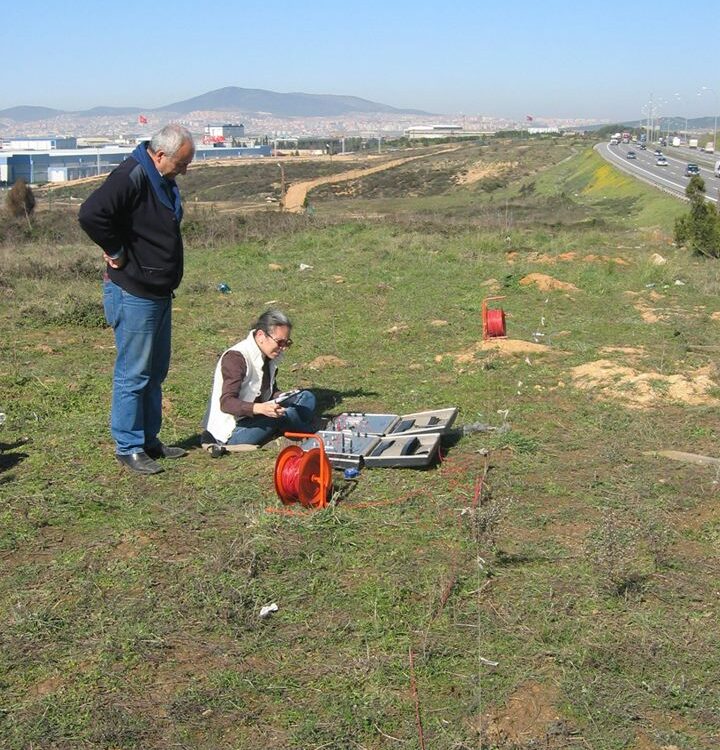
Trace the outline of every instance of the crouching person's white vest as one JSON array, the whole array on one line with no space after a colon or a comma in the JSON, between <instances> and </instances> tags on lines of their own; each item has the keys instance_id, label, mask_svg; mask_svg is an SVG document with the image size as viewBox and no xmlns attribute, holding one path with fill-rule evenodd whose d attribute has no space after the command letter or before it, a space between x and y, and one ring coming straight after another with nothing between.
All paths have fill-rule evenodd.
<instances>
[{"instance_id":1,"label":"crouching person's white vest","mask_svg":"<svg viewBox=\"0 0 720 750\"><path fill-rule=\"evenodd\" d=\"M254 402L261 394L264 357L254 338L255 331L251 330L246 338L223 352L216 365L210 401L203 425L213 436L218 442L226 443L236 426L238 420L234 415L223 412L220 406L220 400L223 384L223 379L221 366L223 358L229 351L238 351L244 356L247 367L246 376L237 395L240 400ZM281 355L269 361L271 388ZM262 394L269 400L272 394Z\"/></svg>"}]
</instances>

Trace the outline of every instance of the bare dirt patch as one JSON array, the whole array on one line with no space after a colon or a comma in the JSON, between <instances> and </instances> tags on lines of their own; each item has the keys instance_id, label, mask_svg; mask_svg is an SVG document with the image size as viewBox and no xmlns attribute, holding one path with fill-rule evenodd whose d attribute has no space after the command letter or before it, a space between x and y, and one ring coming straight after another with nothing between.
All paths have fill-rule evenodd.
<instances>
[{"instance_id":1,"label":"bare dirt patch","mask_svg":"<svg viewBox=\"0 0 720 750\"><path fill-rule=\"evenodd\" d=\"M54 676L42 680L36 683L30 688L29 693L32 697L38 697L42 698L55 692L64 686L65 682L60 676Z\"/></svg>"},{"instance_id":2,"label":"bare dirt patch","mask_svg":"<svg viewBox=\"0 0 720 750\"><path fill-rule=\"evenodd\" d=\"M456 175L455 180L456 184L461 185L469 185L489 177L496 177L518 166L518 162L499 162L487 164L481 161L475 163L465 172Z\"/></svg>"},{"instance_id":3,"label":"bare dirt patch","mask_svg":"<svg viewBox=\"0 0 720 750\"><path fill-rule=\"evenodd\" d=\"M677 402L689 405L719 405L720 400L710 395L711 389L717 388L717 383L711 379L715 369L711 366L699 369L688 375L666 375L656 372L641 372L633 368L619 365L612 361L603 359L581 365L570 370L573 386L582 390L591 391L594 397L600 400L616 400L631 408L642 409L669 402Z\"/></svg>"},{"instance_id":4,"label":"bare dirt patch","mask_svg":"<svg viewBox=\"0 0 720 750\"><path fill-rule=\"evenodd\" d=\"M622 258L603 255L590 254L582 255L570 250L569 252L561 253L557 255L539 254L532 254L526 259L531 263L554 264L561 262L580 262L597 263L601 262L606 263L613 263L617 265L625 266L630 265L628 261Z\"/></svg>"},{"instance_id":5,"label":"bare dirt patch","mask_svg":"<svg viewBox=\"0 0 720 750\"><path fill-rule=\"evenodd\" d=\"M471 348L458 352L439 354L435 356L435 361L439 363L446 357L451 357L459 364L466 364L475 360L475 355L480 352L491 352L506 356L528 354L539 354L553 351L547 345L539 344L533 342L503 338L495 338L484 341L477 341Z\"/></svg>"},{"instance_id":6,"label":"bare dirt patch","mask_svg":"<svg viewBox=\"0 0 720 750\"><path fill-rule=\"evenodd\" d=\"M129 560L138 557L144 548L153 543L153 537L141 532L136 533L129 533L124 536L114 548L112 556L118 559Z\"/></svg>"},{"instance_id":7,"label":"bare dirt patch","mask_svg":"<svg viewBox=\"0 0 720 750\"><path fill-rule=\"evenodd\" d=\"M622 354L630 356L644 356L646 352L645 347L633 347L611 346L603 347L599 350L601 354Z\"/></svg>"},{"instance_id":8,"label":"bare dirt patch","mask_svg":"<svg viewBox=\"0 0 720 750\"><path fill-rule=\"evenodd\" d=\"M553 687L532 682L528 682L520 686L508 699L504 707L486 715L483 720L483 728L485 737L495 748L515 748L536 746L546 748L566 747L568 735L573 734L561 717L555 705L557 698L557 691Z\"/></svg>"},{"instance_id":9,"label":"bare dirt patch","mask_svg":"<svg viewBox=\"0 0 720 750\"><path fill-rule=\"evenodd\" d=\"M344 367L348 365L348 362L334 355L322 355L317 357L306 366L311 369L324 369L330 367Z\"/></svg>"},{"instance_id":10,"label":"bare dirt patch","mask_svg":"<svg viewBox=\"0 0 720 750\"><path fill-rule=\"evenodd\" d=\"M623 293L632 299L632 305L640 315L643 321L651 324L670 320L674 317L686 317L688 314L688 310L680 307L671 305L662 307L655 306L650 303L657 303L666 298L665 295L661 294L654 290L652 290L645 295L632 291L627 291ZM701 306L692 309L692 314L701 314L705 312L705 308Z\"/></svg>"},{"instance_id":11,"label":"bare dirt patch","mask_svg":"<svg viewBox=\"0 0 720 750\"><path fill-rule=\"evenodd\" d=\"M519 282L520 285L525 286L534 285L543 291L550 291L557 290L577 292L581 290L571 283L558 280L548 275L536 273L532 273L522 278Z\"/></svg>"},{"instance_id":12,"label":"bare dirt patch","mask_svg":"<svg viewBox=\"0 0 720 750\"><path fill-rule=\"evenodd\" d=\"M656 323L667 319L669 315L660 313L642 301L637 301L633 303L633 305L640 315L643 321L647 323Z\"/></svg>"}]
</instances>

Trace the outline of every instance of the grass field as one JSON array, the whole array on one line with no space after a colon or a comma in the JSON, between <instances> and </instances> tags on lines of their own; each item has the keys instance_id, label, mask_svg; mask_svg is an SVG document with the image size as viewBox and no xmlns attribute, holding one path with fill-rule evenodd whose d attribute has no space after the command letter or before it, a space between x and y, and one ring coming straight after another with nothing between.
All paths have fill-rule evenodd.
<instances>
[{"instance_id":1,"label":"grass field","mask_svg":"<svg viewBox=\"0 0 720 750\"><path fill-rule=\"evenodd\" d=\"M163 439L191 451L156 478L136 478L117 465L107 427L113 352L112 333L102 325L98 251L69 232L47 241L4 229L0 258L0 409L7 417L0 429L0 606L0 746L8 749L181 748L516 750L575 748L646 750L712 750L720 740L718 596L720 470L661 457L661 449L716 456L718 437L720 314L718 266L671 245L673 220L685 205L609 169L585 144L560 141L477 147L408 165L395 175L372 176L356 196L325 188L311 197L311 216L238 215L228 240L219 216L190 210L186 274L174 304L174 355L165 391ZM276 448L214 460L199 448L198 438L216 356L270 303L293 316L295 344L281 366L279 385L314 388L326 416L350 410L400 413L457 405L460 425L481 422L498 429L448 440L442 462L426 470L365 469L355 483L336 475L334 502L324 512L283 515L272 485ZM482 346L480 313L483 297L496 294L507 315L508 341ZM462 182L481 162L506 165L473 182ZM258 610L273 601L279 611L262 620ZM433 188L419 190L430 171Z\"/></svg>"}]
</instances>

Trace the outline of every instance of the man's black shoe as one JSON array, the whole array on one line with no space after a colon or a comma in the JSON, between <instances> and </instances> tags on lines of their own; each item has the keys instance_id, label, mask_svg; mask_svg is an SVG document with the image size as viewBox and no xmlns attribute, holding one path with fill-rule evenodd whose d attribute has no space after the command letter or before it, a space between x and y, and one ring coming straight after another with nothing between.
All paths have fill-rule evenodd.
<instances>
[{"instance_id":1,"label":"man's black shoe","mask_svg":"<svg viewBox=\"0 0 720 750\"><path fill-rule=\"evenodd\" d=\"M165 470L144 452L129 454L115 454L118 461L132 471L139 474L150 475L161 473Z\"/></svg>"},{"instance_id":2,"label":"man's black shoe","mask_svg":"<svg viewBox=\"0 0 720 750\"><path fill-rule=\"evenodd\" d=\"M160 443L154 447L149 447L145 446L145 453L152 459L166 458L171 459L181 458L187 455L187 451L182 448L174 446L167 446L161 443Z\"/></svg>"}]
</instances>

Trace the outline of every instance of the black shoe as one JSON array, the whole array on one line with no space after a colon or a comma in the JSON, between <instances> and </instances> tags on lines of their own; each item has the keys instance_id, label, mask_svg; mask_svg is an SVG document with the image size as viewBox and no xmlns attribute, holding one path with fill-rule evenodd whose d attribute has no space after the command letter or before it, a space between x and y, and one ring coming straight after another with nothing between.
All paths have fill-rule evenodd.
<instances>
[{"instance_id":1,"label":"black shoe","mask_svg":"<svg viewBox=\"0 0 720 750\"><path fill-rule=\"evenodd\" d=\"M156 447L149 447L145 446L145 453L152 459L166 458L171 459L181 458L187 455L187 451L179 447L171 446L167 446L159 442Z\"/></svg>"},{"instance_id":2,"label":"black shoe","mask_svg":"<svg viewBox=\"0 0 720 750\"><path fill-rule=\"evenodd\" d=\"M150 457L143 451L131 454L115 454L118 461L132 471L139 474L150 475L161 473L165 470Z\"/></svg>"}]
</instances>

